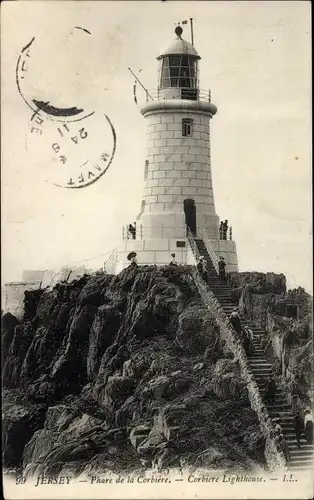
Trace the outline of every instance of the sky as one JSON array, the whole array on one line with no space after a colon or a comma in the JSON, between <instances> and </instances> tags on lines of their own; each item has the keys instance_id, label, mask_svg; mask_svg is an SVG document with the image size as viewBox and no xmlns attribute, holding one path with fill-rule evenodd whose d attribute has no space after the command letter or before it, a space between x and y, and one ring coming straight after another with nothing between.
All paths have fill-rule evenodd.
<instances>
[{"instance_id":1,"label":"sky","mask_svg":"<svg viewBox=\"0 0 314 500\"><path fill-rule=\"evenodd\" d=\"M158 70L157 55L174 37L175 23L192 17L194 21L194 44L200 56L200 89L211 89L212 101L219 109L211 124L211 144L212 172L216 210L221 219L228 219L236 242L240 271L252 271L285 273L289 287L302 286L312 294L311 141L311 103L310 2L277 2L151 1L135 2L34 1L3 2L1 31L2 178L2 282L20 280L24 269L57 269L65 265L80 264L95 266L102 263L121 242L122 226L133 221L140 210L144 180L145 148L145 121L133 99L133 78L128 69L135 71L149 90L156 91ZM79 166L81 158L113 147L103 115L108 115L115 129L117 141L115 155L107 172L92 185L74 190L57 187L47 179L62 172L52 153L48 123L45 134L29 136L31 112L19 93L16 81L16 65L21 50L35 36L35 40L30 48L32 56L23 89L25 96L48 101L58 107L75 106L94 111L96 115L84 124L90 126L92 144L88 148L71 146L69 153L73 164ZM183 38L190 40L189 24L184 29ZM138 102L143 102L144 96L138 87ZM82 27L90 33L74 27Z\"/></svg>"}]
</instances>

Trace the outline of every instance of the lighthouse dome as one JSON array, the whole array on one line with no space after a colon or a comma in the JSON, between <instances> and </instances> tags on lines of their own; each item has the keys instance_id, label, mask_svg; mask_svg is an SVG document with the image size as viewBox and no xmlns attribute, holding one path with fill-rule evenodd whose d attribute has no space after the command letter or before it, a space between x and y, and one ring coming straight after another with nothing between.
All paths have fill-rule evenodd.
<instances>
[{"instance_id":1,"label":"lighthouse dome","mask_svg":"<svg viewBox=\"0 0 314 500\"><path fill-rule=\"evenodd\" d=\"M163 49L157 59L161 59L167 56L172 55L188 55L193 57L197 59L201 59L195 48L192 44L183 39L179 37L175 38L164 50Z\"/></svg>"}]
</instances>

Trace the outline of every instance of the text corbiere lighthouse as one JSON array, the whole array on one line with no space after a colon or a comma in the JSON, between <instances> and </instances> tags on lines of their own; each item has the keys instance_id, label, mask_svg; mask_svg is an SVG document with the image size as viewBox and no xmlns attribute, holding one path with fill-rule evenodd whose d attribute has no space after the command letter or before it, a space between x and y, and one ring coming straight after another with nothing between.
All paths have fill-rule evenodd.
<instances>
[{"instance_id":1,"label":"text corbiere lighthouse","mask_svg":"<svg viewBox=\"0 0 314 500\"><path fill-rule=\"evenodd\" d=\"M159 56L159 76L157 93L149 93L146 104L140 110L147 123L144 187L140 213L136 219L136 233L129 232L127 226L123 232L123 242L118 251L116 273L128 265L127 255L132 251L137 252L138 263L163 265L169 263L171 253L175 253L178 264L193 264L193 257L190 248L192 237L202 240L208 245L217 257L224 256L229 271L238 271L235 242L222 233L219 219L215 208L211 169L210 138L210 119L217 113L217 107L211 103L210 91L199 90L199 56L194 46L182 38L182 29L179 25L175 30L176 38Z\"/></svg>"}]
</instances>

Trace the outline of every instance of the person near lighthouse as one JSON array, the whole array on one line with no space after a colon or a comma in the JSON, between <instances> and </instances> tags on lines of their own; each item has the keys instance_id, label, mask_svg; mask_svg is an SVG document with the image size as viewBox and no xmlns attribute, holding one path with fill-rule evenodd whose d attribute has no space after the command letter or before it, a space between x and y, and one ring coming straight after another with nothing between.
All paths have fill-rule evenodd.
<instances>
[{"instance_id":1,"label":"person near lighthouse","mask_svg":"<svg viewBox=\"0 0 314 500\"><path fill-rule=\"evenodd\" d=\"M207 267L207 263L203 256L200 256L197 264L197 268L204 282L208 283Z\"/></svg>"},{"instance_id":2,"label":"person near lighthouse","mask_svg":"<svg viewBox=\"0 0 314 500\"><path fill-rule=\"evenodd\" d=\"M175 253L172 253L171 255L171 259L169 265L172 266L178 266L178 264L175 258Z\"/></svg>"},{"instance_id":3,"label":"person near lighthouse","mask_svg":"<svg viewBox=\"0 0 314 500\"><path fill-rule=\"evenodd\" d=\"M219 276L219 277L221 281L225 281L226 277L226 271L225 273L226 263L223 257L220 257L218 262Z\"/></svg>"},{"instance_id":4,"label":"person near lighthouse","mask_svg":"<svg viewBox=\"0 0 314 500\"><path fill-rule=\"evenodd\" d=\"M130 266L128 266L135 269L138 268L137 257L137 253L135 252L131 252L127 257L127 258L130 262Z\"/></svg>"}]
</instances>

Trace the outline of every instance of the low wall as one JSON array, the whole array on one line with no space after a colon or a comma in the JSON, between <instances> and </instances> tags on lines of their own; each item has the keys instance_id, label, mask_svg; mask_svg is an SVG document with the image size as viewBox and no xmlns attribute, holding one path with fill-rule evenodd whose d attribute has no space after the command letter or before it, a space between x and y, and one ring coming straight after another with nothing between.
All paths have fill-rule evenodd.
<instances>
[{"instance_id":1,"label":"low wall","mask_svg":"<svg viewBox=\"0 0 314 500\"><path fill-rule=\"evenodd\" d=\"M262 433L266 440L265 451L265 456L268 467L272 471L280 469L286 469L284 454L278 449L274 438L275 434L272 422L265 405L261 397L258 386L249 365L247 357L241 342L217 298L201 279L197 270L193 268L192 274L201 297L205 305L215 317L220 327L220 333L227 346L234 354L238 358L241 374L246 383L251 408L255 411L258 417Z\"/></svg>"},{"instance_id":2,"label":"low wall","mask_svg":"<svg viewBox=\"0 0 314 500\"><path fill-rule=\"evenodd\" d=\"M22 321L24 313L24 292L27 290L31 290L38 289L41 283L36 281L34 282L13 282L4 284L3 310L4 314L9 312L17 318Z\"/></svg>"},{"instance_id":3,"label":"low wall","mask_svg":"<svg viewBox=\"0 0 314 500\"><path fill-rule=\"evenodd\" d=\"M214 240L210 239L210 242L218 258L223 256L227 265L227 273L234 272L238 272L238 264L236 244L235 241L227 240Z\"/></svg>"}]
</instances>

